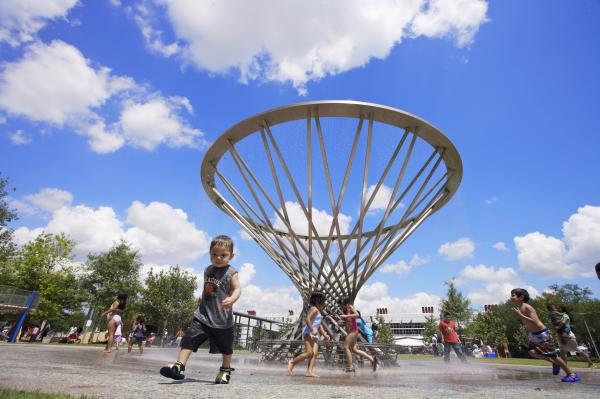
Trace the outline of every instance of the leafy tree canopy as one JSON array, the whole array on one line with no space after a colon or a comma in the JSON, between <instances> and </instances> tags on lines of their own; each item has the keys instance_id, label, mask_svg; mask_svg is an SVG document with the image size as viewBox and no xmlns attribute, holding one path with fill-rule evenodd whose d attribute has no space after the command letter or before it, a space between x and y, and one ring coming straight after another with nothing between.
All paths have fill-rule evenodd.
<instances>
[{"instance_id":1,"label":"leafy tree canopy","mask_svg":"<svg viewBox=\"0 0 600 399\"><path fill-rule=\"evenodd\" d=\"M197 303L193 296L197 286L196 277L183 270L179 266L175 266L166 271L161 271L155 274L152 269L145 280L146 287L143 291L143 300L141 306L141 310L146 316L147 320L159 326L164 326L174 331L181 327L184 327L190 320Z\"/></svg>"},{"instance_id":2,"label":"leafy tree canopy","mask_svg":"<svg viewBox=\"0 0 600 399\"><path fill-rule=\"evenodd\" d=\"M425 322L422 334L423 338L424 343L431 343L434 336L437 335L437 330L439 322L433 315L428 315L430 316L426 316Z\"/></svg>"},{"instance_id":3,"label":"leafy tree canopy","mask_svg":"<svg viewBox=\"0 0 600 399\"><path fill-rule=\"evenodd\" d=\"M470 308L470 303L469 299L465 298L461 292L457 289L453 280L451 280L445 283L448 287L446 298L441 301L440 309L442 313L449 313L456 321L458 326L471 319L473 311Z\"/></svg>"},{"instance_id":4,"label":"leafy tree canopy","mask_svg":"<svg viewBox=\"0 0 600 399\"><path fill-rule=\"evenodd\" d=\"M108 251L98 254L89 254L84 269L86 273L81 280L81 286L88 295L88 301L91 307L105 310L115 298L118 293L126 293L129 295L128 306L130 301L134 301L136 296L141 292L141 285L139 280L142 263L139 253L131 248L129 244L122 240Z\"/></svg>"},{"instance_id":5,"label":"leafy tree canopy","mask_svg":"<svg viewBox=\"0 0 600 399\"><path fill-rule=\"evenodd\" d=\"M71 253L75 244L63 234L57 235L43 233L20 249L4 263L0 265L0 284L4 284L30 291L37 291L41 297L37 311L32 316L34 323L46 319L50 320L54 328L60 328L69 323L72 315L81 311L81 305L84 298L78 287L76 267L72 260Z\"/></svg>"},{"instance_id":6,"label":"leafy tree canopy","mask_svg":"<svg viewBox=\"0 0 600 399\"><path fill-rule=\"evenodd\" d=\"M8 183L8 179L2 177L0 172L0 264L6 261L9 256L16 250L15 246L12 240L12 230L8 227L8 223L17 219L17 214L15 210L10 209L7 199L8 194L6 190Z\"/></svg>"}]
</instances>

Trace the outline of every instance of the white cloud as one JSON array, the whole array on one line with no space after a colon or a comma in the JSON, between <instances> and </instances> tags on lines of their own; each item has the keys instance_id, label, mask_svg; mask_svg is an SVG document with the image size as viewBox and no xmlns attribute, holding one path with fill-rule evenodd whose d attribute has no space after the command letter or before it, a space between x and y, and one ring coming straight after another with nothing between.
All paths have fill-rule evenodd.
<instances>
[{"instance_id":1,"label":"white cloud","mask_svg":"<svg viewBox=\"0 0 600 399\"><path fill-rule=\"evenodd\" d=\"M460 272L459 276L465 279L489 282L499 281L508 282L515 284L521 284L522 281L513 268L500 268L496 269L492 266L488 266L481 264L480 265L474 266L468 265Z\"/></svg>"},{"instance_id":2,"label":"white cloud","mask_svg":"<svg viewBox=\"0 0 600 399\"><path fill-rule=\"evenodd\" d=\"M239 231L239 236L241 240L250 241L254 240L253 239L246 231L242 229L242 230Z\"/></svg>"},{"instance_id":3,"label":"white cloud","mask_svg":"<svg viewBox=\"0 0 600 399\"><path fill-rule=\"evenodd\" d=\"M469 289L467 296L475 305L496 304L505 302L510 296L510 291L515 288L519 287L527 289L532 298L539 295L538 290L530 285L527 285L514 268L497 268L481 264L476 266L468 265L459 273L459 277L454 281L459 285L467 286Z\"/></svg>"},{"instance_id":4,"label":"white cloud","mask_svg":"<svg viewBox=\"0 0 600 399\"><path fill-rule=\"evenodd\" d=\"M256 270L255 266L251 263L246 262L248 263L243 263L241 267L238 270L238 276L240 283L241 286L243 287L247 286L252 279L253 279L256 274Z\"/></svg>"},{"instance_id":5,"label":"white cloud","mask_svg":"<svg viewBox=\"0 0 600 399\"><path fill-rule=\"evenodd\" d=\"M600 248L600 206L586 205L580 208L563 223L562 230L563 235L562 239L546 235L540 232L535 232L513 238L517 250L519 263L523 271L536 273L545 278L559 277L567 279L578 277L588 277L593 275L593 265L598 262L598 248Z\"/></svg>"},{"instance_id":6,"label":"white cloud","mask_svg":"<svg viewBox=\"0 0 600 399\"><path fill-rule=\"evenodd\" d=\"M563 230L564 241L567 245L569 249L565 259L587 266L595 265L600 259L600 206L592 206L588 205L578 209L577 213L570 216L568 220L563 225L562 232Z\"/></svg>"},{"instance_id":7,"label":"white cloud","mask_svg":"<svg viewBox=\"0 0 600 399\"><path fill-rule=\"evenodd\" d=\"M513 284L504 282L493 282L486 285L481 289L476 290L469 292L468 297L472 302L474 304L480 305L491 304L497 304L502 303L509 299L511 290L515 288L525 288L529 293L531 298L534 298L540 295L539 291L535 288L529 285L521 286L517 286Z\"/></svg>"},{"instance_id":8,"label":"white cloud","mask_svg":"<svg viewBox=\"0 0 600 399\"><path fill-rule=\"evenodd\" d=\"M465 258L469 258L473 256L475 245L471 239L467 237L463 237L452 243L448 242L441 245L438 250L438 254L446 256L448 260L457 260Z\"/></svg>"},{"instance_id":9,"label":"white cloud","mask_svg":"<svg viewBox=\"0 0 600 399\"><path fill-rule=\"evenodd\" d=\"M423 265L429 262L429 257L421 257L415 253L409 262L402 260L398 262L389 264L384 264L381 268L381 272L385 273L394 272L399 275L405 274L415 267Z\"/></svg>"},{"instance_id":10,"label":"white cloud","mask_svg":"<svg viewBox=\"0 0 600 399\"><path fill-rule=\"evenodd\" d=\"M151 259L156 262L183 263L197 258L208 252L209 238L206 233L196 228L193 222L188 221L186 213L180 209L175 209L166 203L152 202L147 205L135 200L127 211L127 223L133 226L125 231L124 238L139 249L146 259Z\"/></svg>"},{"instance_id":11,"label":"white cloud","mask_svg":"<svg viewBox=\"0 0 600 399\"><path fill-rule=\"evenodd\" d=\"M26 227L20 227L15 229L13 233L13 237L14 241L17 245L22 246L29 242L33 240L45 230L42 228L38 228L30 229Z\"/></svg>"},{"instance_id":12,"label":"white cloud","mask_svg":"<svg viewBox=\"0 0 600 399\"><path fill-rule=\"evenodd\" d=\"M414 36L439 37L449 36L454 37L458 46L463 46L471 43L481 24L487 21L486 15L487 9L487 1L455 0L432 0L427 3L428 7L425 12L421 12L414 18L411 29Z\"/></svg>"},{"instance_id":13,"label":"white cloud","mask_svg":"<svg viewBox=\"0 0 600 399\"><path fill-rule=\"evenodd\" d=\"M13 144L18 145L23 145L31 143L32 141L31 137L23 132L23 131L19 129L9 135L9 138Z\"/></svg>"},{"instance_id":14,"label":"white cloud","mask_svg":"<svg viewBox=\"0 0 600 399\"><path fill-rule=\"evenodd\" d=\"M191 112L189 102L182 102L180 98L155 98L143 103L138 103L131 101L127 102L120 117L120 122L123 136L133 145L152 151L158 144L165 143L172 147L188 146L192 147L197 146L196 139L202 136L201 132L186 125L179 115L181 107Z\"/></svg>"},{"instance_id":15,"label":"white cloud","mask_svg":"<svg viewBox=\"0 0 600 399\"><path fill-rule=\"evenodd\" d=\"M493 246L493 248L502 251L509 251L509 249L504 242L500 241L501 242L496 242Z\"/></svg>"},{"instance_id":16,"label":"white cloud","mask_svg":"<svg viewBox=\"0 0 600 399\"><path fill-rule=\"evenodd\" d=\"M207 233L196 228L193 222L189 221L186 213L165 203L153 202L147 205L135 200L127 211L127 217L125 221L120 220L112 207L101 206L95 209L84 205L71 206L71 194L62 190L46 189L35 195L27 196L28 200L22 202L31 206L42 207L53 213L47 226L33 229L22 227L15 230L15 241L21 245L31 240L43 231L56 234L64 233L76 242L75 254L78 259L83 259L90 253L96 253L108 250L121 239L128 241L135 249L139 250L144 262L158 264L184 264L200 257L208 252L209 240Z\"/></svg>"},{"instance_id":17,"label":"white cloud","mask_svg":"<svg viewBox=\"0 0 600 399\"><path fill-rule=\"evenodd\" d=\"M484 202L489 205L493 204L499 201L498 197L494 196L492 197L487 199L486 198Z\"/></svg>"},{"instance_id":18,"label":"white cloud","mask_svg":"<svg viewBox=\"0 0 600 399\"><path fill-rule=\"evenodd\" d=\"M292 229L298 234L308 235L308 221L302 208L299 203L288 201L285 204ZM313 223L319 235L328 235L331 228L333 217L325 211L323 211L313 208L312 215ZM349 228L352 218L339 212L338 217L339 226L341 234L346 234L349 232ZM273 226L277 229L287 232L288 229L282 219L275 215ZM281 208L279 212L283 215Z\"/></svg>"},{"instance_id":19,"label":"white cloud","mask_svg":"<svg viewBox=\"0 0 600 399\"><path fill-rule=\"evenodd\" d=\"M276 0L256 2L193 0L155 0L155 3L167 10L147 4L132 11L150 49L165 56L177 56L185 63L213 73L225 73L232 69L239 70L241 82L258 79L292 83L302 95L306 93L306 83L366 65L372 59L385 59L394 46L407 37L451 37L460 48L471 43L481 24L486 22L487 2L480 0L385 0L374 2L362 0L349 0L342 2L323 2L316 0L288 1L284 4ZM163 42L163 32L156 26L160 15L165 15L171 24L175 39L168 43Z\"/></svg>"},{"instance_id":20,"label":"white cloud","mask_svg":"<svg viewBox=\"0 0 600 399\"><path fill-rule=\"evenodd\" d=\"M392 192L392 188L382 184L376 194L373 200L369 209L371 211L382 210L386 209L391 198ZM366 194L366 201L370 198L374 191L377 185L372 185L368 187Z\"/></svg>"},{"instance_id":21,"label":"white cloud","mask_svg":"<svg viewBox=\"0 0 600 399\"><path fill-rule=\"evenodd\" d=\"M67 191L54 188L45 188L34 194L26 195L23 199L33 206L47 212L52 212L57 210L64 206L70 206L73 200L73 197L71 193Z\"/></svg>"},{"instance_id":22,"label":"white cloud","mask_svg":"<svg viewBox=\"0 0 600 399\"><path fill-rule=\"evenodd\" d=\"M302 309L302 300L295 287L291 286L285 287L261 287L250 283L256 274L256 267L251 263L247 262L238 267L234 266L238 271L238 276L242 290L242 295L234 307L237 311L244 312L248 310L255 310L258 316L264 317L271 316L287 316L289 310L294 310L295 314L299 314Z\"/></svg>"},{"instance_id":23,"label":"white cloud","mask_svg":"<svg viewBox=\"0 0 600 399\"><path fill-rule=\"evenodd\" d=\"M22 115L34 121L43 121L61 126L67 121L82 117L93 117L92 108L102 105L114 92L111 80L110 71L106 68L95 70L76 48L56 39L48 45L37 43L30 46L22 60L6 64L0 80L0 107L13 114Z\"/></svg>"},{"instance_id":24,"label":"white cloud","mask_svg":"<svg viewBox=\"0 0 600 399\"><path fill-rule=\"evenodd\" d=\"M567 251L565 243L559 239L538 232L534 232L521 237L517 235L514 239L515 246L518 254L517 257L522 271L536 273L545 278L559 277L564 278L572 278L578 276L581 272L577 266L566 262L567 255Z\"/></svg>"},{"instance_id":25,"label":"white cloud","mask_svg":"<svg viewBox=\"0 0 600 399\"><path fill-rule=\"evenodd\" d=\"M78 0L4 0L0 2L0 42L6 42L15 47L21 43L33 40L35 34L46 25L49 20L65 17Z\"/></svg>"},{"instance_id":26,"label":"white cloud","mask_svg":"<svg viewBox=\"0 0 600 399\"><path fill-rule=\"evenodd\" d=\"M156 93L149 93L147 88L138 84L130 77L113 75L108 67L93 67L91 61L85 58L76 47L55 39L51 44L34 43L26 51L22 59L5 64L0 76L0 109L4 109L10 115L19 115L34 121L45 123L86 136L91 149L99 153L114 152L126 144L152 150L162 143L174 147L198 147L206 144L201 131L191 127L184 117L194 112L187 98L175 96L164 97ZM105 108L117 108L120 118L110 124L101 116Z\"/></svg>"}]
</instances>

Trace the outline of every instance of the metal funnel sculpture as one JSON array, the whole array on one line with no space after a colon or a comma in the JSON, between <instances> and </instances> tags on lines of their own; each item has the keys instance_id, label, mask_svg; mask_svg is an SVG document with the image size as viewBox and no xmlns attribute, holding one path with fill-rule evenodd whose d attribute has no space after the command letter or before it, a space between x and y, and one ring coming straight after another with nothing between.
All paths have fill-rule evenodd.
<instances>
[{"instance_id":1,"label":"metal funnel sculpture","mask_svg":"<svg viewBox=\"0 0 600 399\"><path fill-rule=\"evenodd\" d=\"M435 127L418 117L390 107L354 101L319 101L290 105L261 113L240 122L223 133L209 148L202 163L201 181L210 199L242 227L289 277L306 302L312 290L323 290L328 296L329 309L333 310L337 301L344 297L355 298L359 290L377 269L414 231L425 219L443 206L456 192L462 178L462 165L459 153L449 139ZM296 328L292 334L300 334Z\"/></svg>"}]
</instances>

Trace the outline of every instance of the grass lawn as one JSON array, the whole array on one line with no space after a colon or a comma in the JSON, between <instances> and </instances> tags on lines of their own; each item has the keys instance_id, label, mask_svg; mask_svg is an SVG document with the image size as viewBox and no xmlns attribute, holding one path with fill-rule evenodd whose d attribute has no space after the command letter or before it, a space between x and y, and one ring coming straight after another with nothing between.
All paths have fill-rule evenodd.
<instances>
[{"instance_id":1,"label":"grass lawn","mask_svg":"<svg viewBox=\"0 0 600 399\"><path fill-rule=\"evenodd\" d=\"M91 397L85 396L75 397L70 395L64 394L51 394L36 392L38 391L33 392L19 391L7 388L0 387L0 398L5 399L91 399Z\"/></svg>"}]
</instances>

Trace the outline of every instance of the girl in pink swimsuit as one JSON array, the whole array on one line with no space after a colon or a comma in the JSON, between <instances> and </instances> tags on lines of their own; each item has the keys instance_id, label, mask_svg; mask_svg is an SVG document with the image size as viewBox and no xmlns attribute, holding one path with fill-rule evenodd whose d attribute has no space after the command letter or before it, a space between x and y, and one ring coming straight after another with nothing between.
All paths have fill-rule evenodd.
<instances>
[{"instance_id":1,"label":"girl in pink swimsuit","mask_svg":"<svg viewBox=\"0 0 600 399\"><path fill-rule=\"evenodd\" d=\"M356 372L352 360L352 353L354 353L361 357L368 359L371 363L373 371L377 369L378 362L377 358L370 355L358 349L357 345L358 333L357 317L360 317L349 298L345 298L340 303L342 310L340 325L345 323L346 327L347 335L344 342L344 350L346 357L346 372Z\"/></svg>"}]
</instances>

